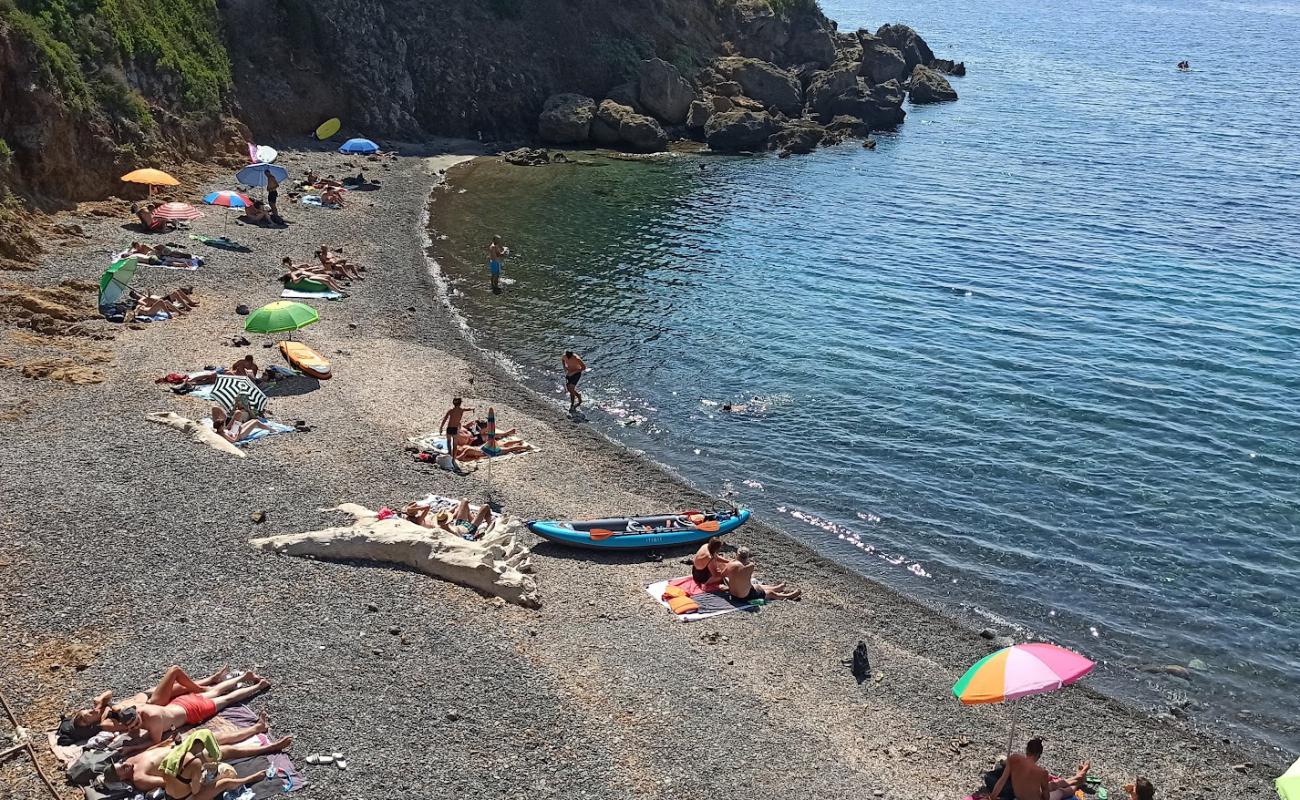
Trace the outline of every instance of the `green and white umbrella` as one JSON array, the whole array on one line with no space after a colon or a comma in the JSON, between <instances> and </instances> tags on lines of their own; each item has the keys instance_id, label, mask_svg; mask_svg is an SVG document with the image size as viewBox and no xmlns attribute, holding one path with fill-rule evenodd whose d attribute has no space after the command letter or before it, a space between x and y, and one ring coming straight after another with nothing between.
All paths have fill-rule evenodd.
<instances>
[{"instance_id":1,"label":"green and white umbrella","mask_svg":"<svg viewBox=\"0 0 1300 800\"><path fill-rule=\"evenodd\" d=\"M211 394L211 399L228 412L232 412L242 404L260 416L264 411L268 398L251 378L245 375L217 375Z\"/></svg>"},{"instance_id":2,"label":"green and white umbrella","mask_svg":"<svg viewBox=\"0 0 1300 800\"><path fill-rule=\"evenodd\" d=\"M1281 776L1276 779L1275 784L1278 795L1283 800L1300 800L1300 758Z\"/></svg>"},{"instance_id":3,"label":"green and white umbrella","mask_svg":"<svg viewBox=\"0 0 1300 800\"><path fill-rule=\"evenodd\" d=\"M246 332L267 334L293 331L319 321L319 313L312 307L302 303L287 301L276 301L254 311L248 316L245 327Z\"/></svg>"},{"instance_id":4,"label":"green and white umbrella","mask_svg":"<svg viewBox=\"0 0 1300 800\"><path fill-rule=\"evenodd\" d=\"M117 305L123 296L127 294L138 267L138 261L134 256L115 261L102 275L99 282L99 304L100 308Z\"/></svg>"}]
</instances>

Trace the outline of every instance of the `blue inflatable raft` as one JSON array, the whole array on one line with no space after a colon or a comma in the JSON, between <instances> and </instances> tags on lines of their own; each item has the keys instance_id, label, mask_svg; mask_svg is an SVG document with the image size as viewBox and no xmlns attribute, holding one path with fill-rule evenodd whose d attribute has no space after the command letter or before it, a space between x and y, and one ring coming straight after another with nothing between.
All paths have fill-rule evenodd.
<instances>
[{"instance_id":1,"label":"blue inflatable raft","mask_svg":"<svg viewBox=\"0 0 1300 800\"><path fill-rule=\"evenodd\" d=\"M536 534L548 540L565 545L590 549L625 550L674 547L701 543L714 536L725 535L746 522L752 513L747 508L734 511L702 512L685 512L678 514L592 520L559 521L549 520L529 522L529 528Z\"/></svg>"}]
</instances>

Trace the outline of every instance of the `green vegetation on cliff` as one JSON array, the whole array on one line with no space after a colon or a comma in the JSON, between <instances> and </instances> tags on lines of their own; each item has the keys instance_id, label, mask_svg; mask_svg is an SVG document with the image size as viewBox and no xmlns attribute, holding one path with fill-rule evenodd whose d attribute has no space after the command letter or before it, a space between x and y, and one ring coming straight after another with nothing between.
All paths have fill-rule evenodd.
<instances>
[{"instance_id":1,"label":"green vegetation on cliff","mask_svg":"<svg viewBox=\"0 0 1300 800\"><path fill-rule=\"evenodd\" d=\"M147 126L153 123L140 89L152 95L149 100L179 104L182 111L210 113L220 110L231 83L230 61L223 42L215 0L0 0L0 21L6 22L36 49L39 75L72 108L86 113L100 107L111 114Z\"/></svg>"}]
</instances>

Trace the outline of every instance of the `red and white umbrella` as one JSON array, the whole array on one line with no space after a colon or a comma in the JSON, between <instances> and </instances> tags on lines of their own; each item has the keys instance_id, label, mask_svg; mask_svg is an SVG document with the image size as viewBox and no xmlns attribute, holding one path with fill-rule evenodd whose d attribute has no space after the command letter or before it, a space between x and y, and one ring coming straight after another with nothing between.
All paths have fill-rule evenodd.
<instances>
[{"instance_id":1,"label":"red and white umbrella","mask_svg":"<svg viewBox=\"0 0 1300 800\"><path fill-rule=\"evenodd\" d=\"M178 202L169 202L160 206L152 212L154 218L176 222L193 220L201 217L202 213L196 208L188 203Z\"/></svg>"}]
</instances>

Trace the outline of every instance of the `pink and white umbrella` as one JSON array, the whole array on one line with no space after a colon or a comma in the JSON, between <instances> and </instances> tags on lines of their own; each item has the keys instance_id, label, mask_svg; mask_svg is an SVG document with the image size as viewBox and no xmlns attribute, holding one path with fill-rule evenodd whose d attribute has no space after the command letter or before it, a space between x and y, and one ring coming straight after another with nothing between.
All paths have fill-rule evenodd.
<instances>
[{"instance_id":1,"label":"pink and white umbrella","mask_svg":"<svg viewBox=\"0 0 1300 800\"><path fill-rule=\"evenodd\" d=\"M160 206L152 212L154 218L176 222L193 220L201 217L202 213L196 208L188 203L178 202L169 202Z\"/></svg>"},{"instance_id":2,"label":"pink and white umbrella","mask_svg":"<svg viewBox=\"0 0 1300 800\"><path fill-rule=\"evenodd\" d=\"M250 163L272 163L278 156L278 150L269 146L259 145L249 142L248 149Z\"/></svg>"}]
</instances>

